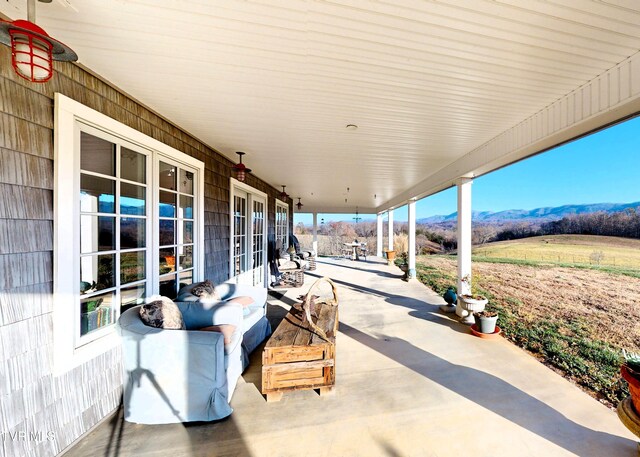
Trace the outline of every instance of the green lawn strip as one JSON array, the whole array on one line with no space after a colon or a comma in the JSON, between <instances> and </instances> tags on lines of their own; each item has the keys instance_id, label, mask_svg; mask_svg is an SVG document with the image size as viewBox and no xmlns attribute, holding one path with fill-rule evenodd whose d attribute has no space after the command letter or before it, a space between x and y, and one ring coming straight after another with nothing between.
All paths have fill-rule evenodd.
<instances>
[{"instance_id":1,"label":"green lawn strip","mask_svg":"<svg viewBox=\"0 0 640 457\"><path fill-rule=\"evenodd\" d=\"M519 312L524 305L522 301L513 297L498 297L483 288L483 279L477 276L472 292L483 295L489 299L488 310L497 311L499 315L498 324L502 330L504 337L539 357L543 361L559 370L576 383L595 393L599 397L614 405L628 395L627 387L619 375L620 357L621 350L605 342L591 339L588 324L583 321L576 319L568 322L544 318L537 320L527 320ZM417 263L417 278L423 283L439 294L443 294L449 286L455 287L457 280L455 275L422 263Z\"/></svg>"}]
</instances>

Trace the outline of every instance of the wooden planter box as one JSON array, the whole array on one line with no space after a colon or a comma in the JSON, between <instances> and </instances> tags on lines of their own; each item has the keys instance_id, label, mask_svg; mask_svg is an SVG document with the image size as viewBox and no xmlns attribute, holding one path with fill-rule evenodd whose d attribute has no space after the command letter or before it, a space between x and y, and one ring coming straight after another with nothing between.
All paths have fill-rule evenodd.
<instances>
[{"instance_id":1,"label":"wooden planter box","mask_svg":"<svg viewBox=\"0 0 640 457\"><path fill-rule=\"evenodd\" d=\"M338 306L331 304L317 304L316 311L317 320L312 317L317 326L326 332L328 341L313 332L310 328L300 305L294 306L279 325L267 343L263 351L262 362L262 393L266 395L268 402L280 400L285 391L305 389L320 389L320 395L330 392L335 383L335 337L338 327Z\"/></svg>"}]
</instances>

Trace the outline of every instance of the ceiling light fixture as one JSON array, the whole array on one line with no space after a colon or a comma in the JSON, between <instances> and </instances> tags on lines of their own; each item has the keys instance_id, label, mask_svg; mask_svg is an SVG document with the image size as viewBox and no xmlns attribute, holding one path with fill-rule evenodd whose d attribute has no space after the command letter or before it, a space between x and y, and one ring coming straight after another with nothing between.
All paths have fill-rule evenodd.
<instances>
[{"instance_id":1,"label":"ceiling light fixture","mask_svg":"<svg viewBox=\"0 0 640 457\"><path fill-rule=\"evenodd\" d=\"M358 126L354 124L347 124L346 127L347 130L354 131L358 129Z\"/></svg>"},{"instance_id":2,"label":"ceiling light fixture","mask_svg":"<svg viewBox=\"0 0 640 457\"><path fill-rule=\"evenodd\" d=\"M301 197L297 197L298 199L298 204L297 202L296 206L298 210L299 212L304 205L301 202Z\"/></svg>"},{"instance_id":3,"label":"ceiling light fixture","mask_svg":"<svg viewBox=\"0 0 640 457\"><path fill-rule=\"evenodd\" d=\"M75 61L79 58L74 51L61 42L49 36L46 31L35 24L35 0L27 0L27 11L28 20L5 21L0 19L0 43L10 46L12 51L12 65L16 73L21 77L31 82L42 83L49 81L53 75L53 60L62 61Z\"/></svg>"},{"instance_id":4,"label":"ceiling light fixture","mask_svg":"<svg viewBox=\"0 0 640 457\"><path fill-rule=\"evenodd\" d=\"M352 219L354 219L356 224L358 224L362 219L362 217L359 217L359 214L358 207L356 207L355 217Z\"/></svg>"},{"instance_id":5,"label":"ceiling light fixture","mask_svg":"<svg viewBox=\"0 0 640 457\"><path fill-rule=\"evenodd\" d=\"M286 200L289 196L285 191L286 185L282 185L283 190L282 191L279 195L280 197L283 201Z\"/></svg>"},{"instance_id":6,"label":"ceiling light fixture","mask_svg":"<svg viewBox=\"0 0 640 457\"><path fill-rule=\"evenodd\" d=\"M245 181L246 177L246 173L250 173L252 170L246 167L242 162L242 156L246 154L244 152L239 151L235 153L238 154L239 158L239 163L234 165L233 169L236 173L236 177L238 181L243 182Z\"/></svg>"}]
</instances>

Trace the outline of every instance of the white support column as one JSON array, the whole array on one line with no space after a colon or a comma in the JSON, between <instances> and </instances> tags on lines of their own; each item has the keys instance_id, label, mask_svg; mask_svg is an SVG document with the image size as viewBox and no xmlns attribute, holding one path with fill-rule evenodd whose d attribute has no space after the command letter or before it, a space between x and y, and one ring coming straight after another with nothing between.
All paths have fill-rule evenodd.
<instances>
[{"instance_id":1,"label":"white support column","mask_svg":"<svg viewBox=\"0 0 640 457\"><path fill-rule=\"evenodd\" d=\"M376 257L382 257L383 237L383 214L377 214L377 220L376 243Z\"/></svg>"},{"instance_id":2,"label":"white support column","mask_svg":"<svg viewBox=\"0 0 640 457\"><path fill-rule=\"evenodd\" d=\"M393 221L394 211L389 209L388 214L388 250L393 250L394 248L394 238L393 225Z\"/></svg>"},{"instance_id":3,"label":"white support column","mask_svg":"<svg viewBox=\"0 0 640 457\"><path fill-rule=\"evenodd\" d=\"M316 258L318 254L318 235L317 233L318 229L317 218L317 214L315 211L313 214L313 227L312 231L313 237L312 250L314 251Z\"/></svg>"},{"instance_id":4,"label":"white support column","mask_svg":"<svg viewBox=\"0 0 640 457\"><path fill-rule=\"evenodd\" d=\"M408 261L407 280L414 279L416 278L416 201L414 200L409 201L407 206L408 210Z\"/></svg>"},{"instance_id":5,"label":"white support column","mask_svg":"<svg viewBox=\"0 0 640 457\"><path fill-rule=\"evenodd\" d=\"M457 253L458 275L458 296L463 295L471 294L471 278L472 268L471 264L472 242L472 207L471 203L472 195L472 178L460 178L457 184ZM460 306L460 299L458 299L458 303L456 307L456 314L461 317L465 317L470 314Z\"/></svg>"}]
</instances>

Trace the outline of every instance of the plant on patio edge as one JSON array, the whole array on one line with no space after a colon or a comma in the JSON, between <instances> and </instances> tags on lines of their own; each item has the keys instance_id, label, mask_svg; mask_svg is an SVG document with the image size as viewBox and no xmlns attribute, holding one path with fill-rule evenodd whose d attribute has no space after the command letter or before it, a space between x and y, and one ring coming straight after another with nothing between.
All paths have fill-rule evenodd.
<instances>
[{"instance_id":1,"label":"plant on patio edge","mask_svg":"<svg viewBox=\"0 0 640 457\"><path fill-rule=\"evenodd\" d=\"M621 375L627 382L633 405L637 413L640 414L640 354L628 352L624 349L622 351L624 359L624 362L621 367Z\"/></svg>"},{"instance_id":2,"label":"plant on patio edge","mask_svg":"<svg viewBox=\"0 0 640 457\"><path fill-rule=\"evenodd\" d=\"M499 312L498 324L504 337L533 354L542 362L562 372L565 377L582 386L603 402L612 407L629 395L626 383L620 376L620 366L621 348L604 341L592 339L592 333L584 321L578 318L559 323L537 315L535 322L529 319L526 303L519 298L501 295L497 296L484 287L488 279L475 275L473 292L486 296L491 301L485 309ZM454 268L450 271L430 265L422 258L417 263L417 279L441 295L451 286L455 291L457 281ZM439 258L445 256L433 256Z\"/></svg>"}]
</instances>

